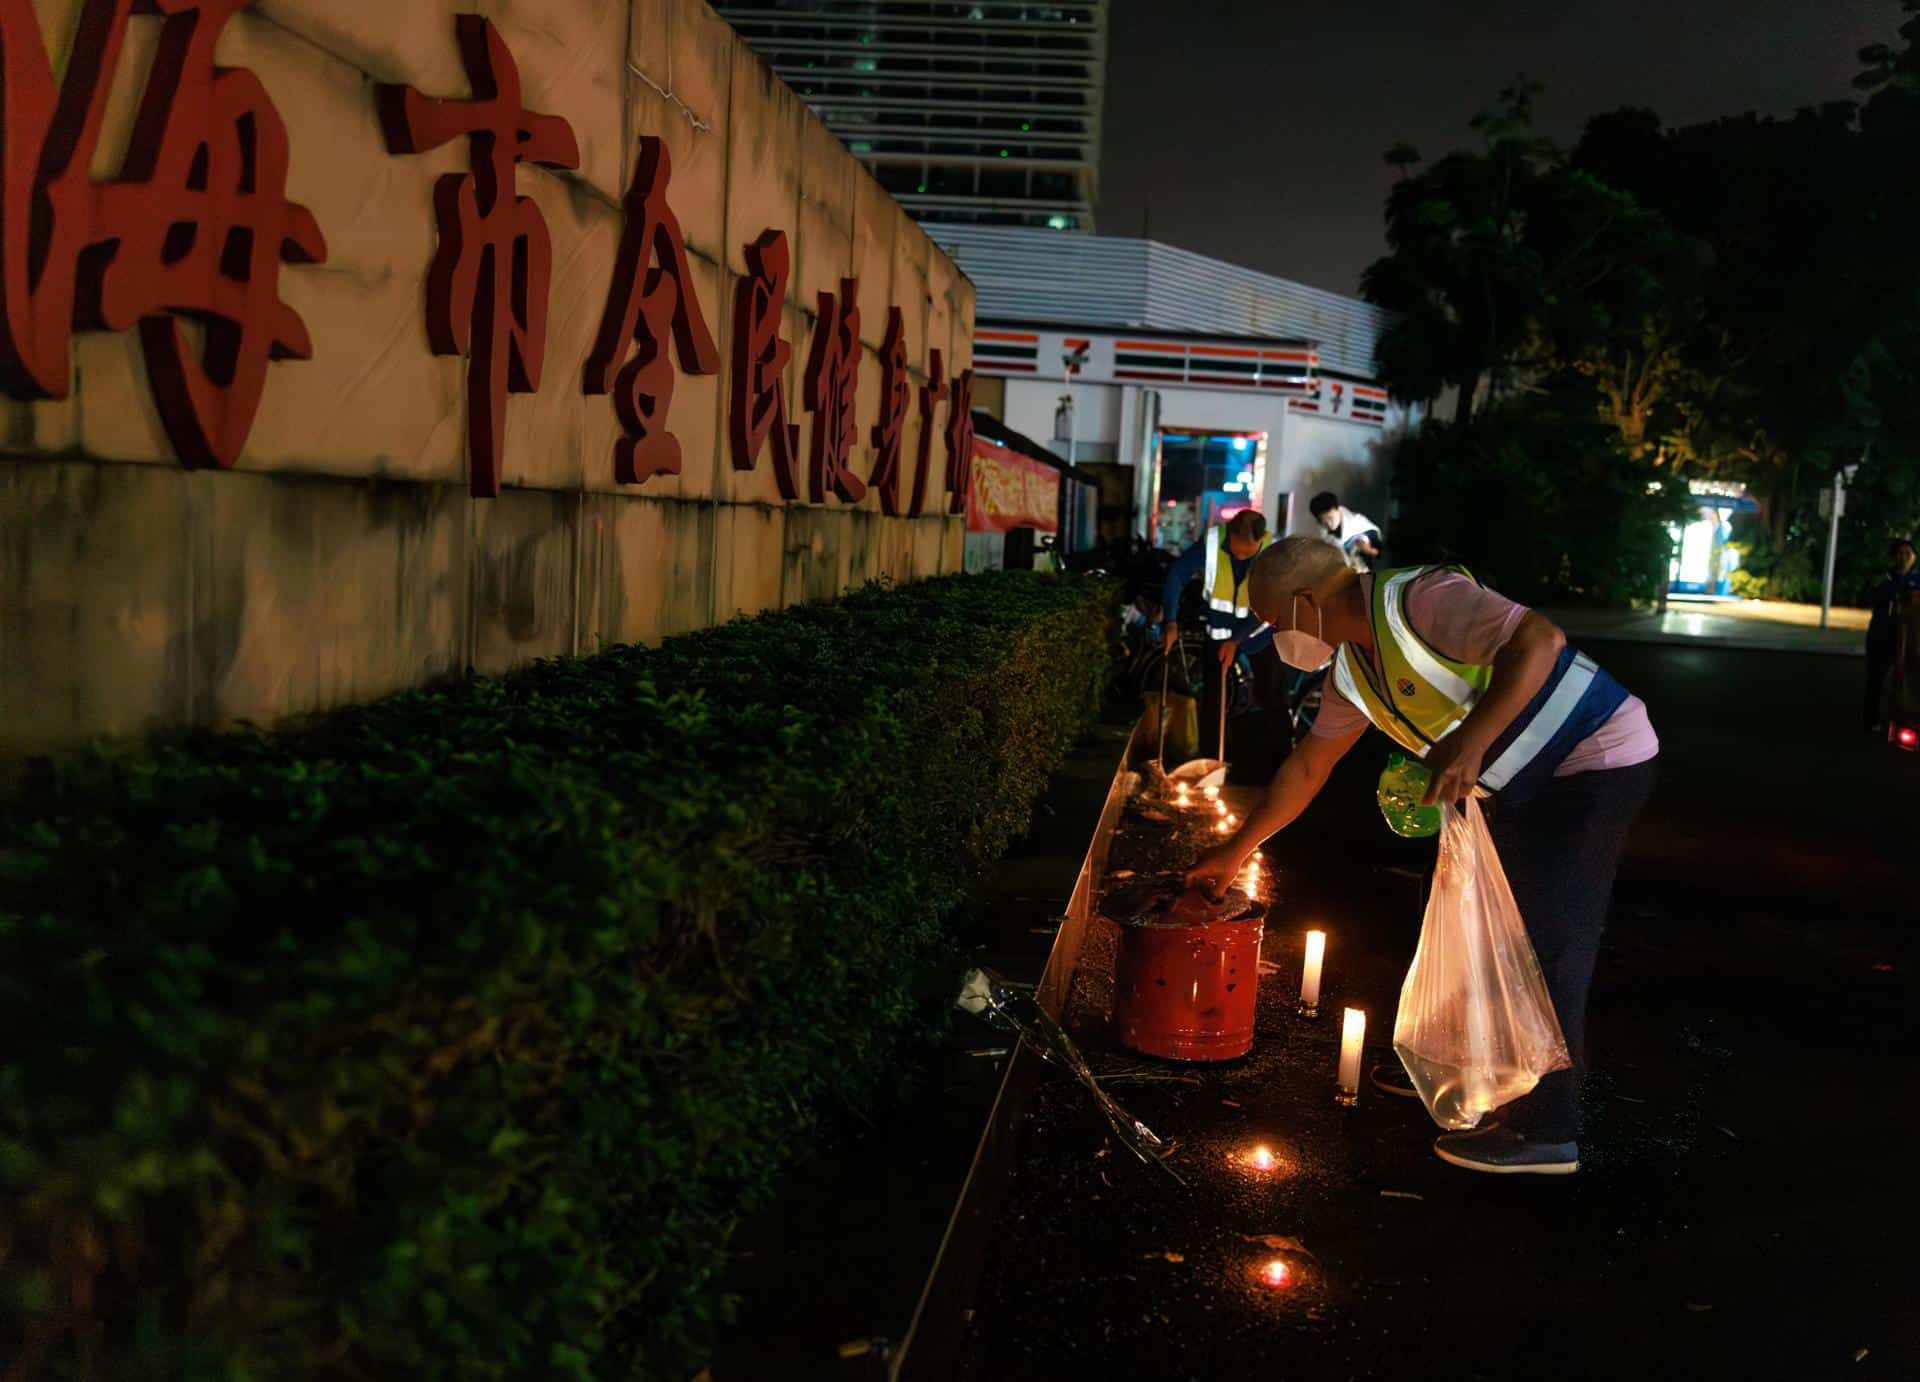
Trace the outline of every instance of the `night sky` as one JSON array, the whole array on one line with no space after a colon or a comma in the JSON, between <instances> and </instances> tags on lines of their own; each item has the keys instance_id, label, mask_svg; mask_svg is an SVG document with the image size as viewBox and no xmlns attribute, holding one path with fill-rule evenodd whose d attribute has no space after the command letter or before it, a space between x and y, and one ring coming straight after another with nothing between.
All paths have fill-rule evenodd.
<instances>
[{"instance_id":1,"label":"night sky","mask_svg":"<svg viewBox=\"0 0 1920 1382\"><path fill-rule=\"evenodd\" d=\"M1570 144L1587 116L1622 105L1648 105L1671 126L1747 111L1788 115L1798 106L1849 96L1860 45L1894 40L1902 16L1896 0L1324 0L1316 5L1265 0L1114 0L1097 230L1114 235L1150 237L1336 292L1356 293L1360 271L1384 250L1380 206L1395 176L1379 155L1402 139L1432 159L1475 138L1466 122L1520 71L1548 85L1537 112L1544 131Z\"/></svg>"}]
</instances>

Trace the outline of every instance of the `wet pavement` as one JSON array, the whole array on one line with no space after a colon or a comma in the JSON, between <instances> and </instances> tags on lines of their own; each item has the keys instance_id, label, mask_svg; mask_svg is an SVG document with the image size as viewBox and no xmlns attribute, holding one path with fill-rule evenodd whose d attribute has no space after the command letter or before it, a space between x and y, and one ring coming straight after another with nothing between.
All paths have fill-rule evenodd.
<instances>
[{"instance_id":1,"label":"wet pavement","mask_svg":"<svg viewBox=\"0 0 1920 1382\"><path fill-rule=\"evenodd\" d=\"M1863 658L1868 610L1833 607L1823 628L1820 606L1755 600L1673 600L1665 610L1551 610L1543 611L1577 640L1718 646L1785 653L1820 653Z\"/></svg>"},{"instance_id":2,"label":"wet pavement","mask_svg":"<svg viewBox=\"0 0 1920 1382\"><path fill-rule=\"evenodd\" d=\"M1920 755L1900 755L1852 729L1860 669L1853 659L1593 640L1590 651L1647 701L1664 742L1662 779L1630 845L1594 993L1583 1171L1572 1178L1484 1177L1443 1165L1429 1150L1436 1129L1418 1104L1363 1086L1355 1109L1332 1099L1341 1006L1369 1013L1369 1060L1384 1059L1400 980L1416 939L1432 845L1391 837L1371 800L1385 745L1362 741L1307 816L1268 846L1274 890L1251 1054L1204 1067L1121 1052L1103 1035L1111 930L1090 929L1069 1017L1111 1092L1170 1141L1184 1188L1114 1145L1090 1099L1066 1078L1045 1077L1018 1123L983 1265L965 1281L961 1347L908 1352L908 1377L997 1382L1103 1375L1117 1379L1362 1378L1920 1378L1920 1264L1908 1242L1920 1203L1909 1169L1920 1135L1910 1054L1920 1033L1920 844L1913 825ZM884 1347L838 1360L837 1342L902 1335L991 1101L997 1069L953 1054L926 1096L794 1176L779 1205L742 1231L743 1317L712 1373L718 1379L885 1376ZM1112 733L1075 756L1025 847L984 887L975 922L981 957L1030 980L1047 945L1046 919L1069 891L1120 745ZM1319 1020L1295 1013L1304 930L1330 933ZM1163 863L1120 842L1108 871Z\"/></svg>"},{"instance_id":3,"label":"wet pavement","mask_svg":"<svg viewBox=\"0 0 1920 1382\"><path fill-rule=\"evenodd\" d=\"M1104 1123L1071 1083L1050 1081L1027 1108L1021 1151L954 1375L979 1382L1072 1376L1181 1379L1407 1377L1920 1378L1920 1272L1907 1240L1917 1202L1907 1164L1920 1139L1910 1074L1920 959L1910 802L1920 764L1848 734L1848 661L1694 650L1699 667L1659 649L1594 644L1596 654L1646 697L1669 745L1668 772L1630 851L1594 995L1582 1173L1570 1178L1490 1177L1453 1169L1431 1155L1434 1127L1419 1104L1364 1086L1352 1110L1332 1100L1341 1006L1368 1012L1370 1060L1385 1059L1398 986L1415 941L1431 847L1388 836L1369 797L1381 754L1357 749L1308 816L1268 846L1276 882L1252 1053L1214 1066L1151 1061L1103 1039L1113 927L1090 931L1069 1017L1111 1091L1176 1147L1184 1189L1107 1143ZM1330 933L1320 1019L1294 1012L1305 929ZM1122 828L1109 870L1154 852Z\"/></svg>"}]
</instances>

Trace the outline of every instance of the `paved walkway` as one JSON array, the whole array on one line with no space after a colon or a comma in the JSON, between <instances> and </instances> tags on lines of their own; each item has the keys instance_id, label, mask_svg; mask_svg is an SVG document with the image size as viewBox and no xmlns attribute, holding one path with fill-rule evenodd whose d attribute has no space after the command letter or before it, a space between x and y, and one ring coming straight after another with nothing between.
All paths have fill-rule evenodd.
<instances>
[{"instance_id":1,"label":"paved walkway","mask_svg":"<svg viewBox=\"0 0 1920 1382\"><path fill-rule=\"evenodd\" d=\"M1578 640L1694 644L1766 651L1863 656L1867 610L1835 607L1824 630L1819 627L1820 606L1767 601L1672 601L1665 612L1571 609L1542 611Z\"/></svg>"},{"instance_id":2,"label":"paved walkway","mask_svg":"<svg viewBox=\"0 0 1920 1382\"><path fill-rule=\"evenodd\" d=\"M1386 1062L1401 981L1413 949L1434 845L1390 836L1373 799L1384 745L1363 745L1337 767L1320 800L1268 846L1277 897L1262 949L1254 1051L1214 1066L1150 1061L1114 1047L1105 1032L1105 952L1090 939L1074 1009L1087 1055L1126 1107L1171 1141L1184 1189L1133 1161L1071 1080L1044 1083L1012 1133L1017 1157L956 1358L910 1375L953 1382L1053 1382L1068 1377L1211 1382L1351 1382L1355 1379L1837 1378L1920 1379L1920 1271L1894 1208L1912 1197L1905 1148L1920 1144L1920 1111L1888 1093L1909 1076L1911 1015L1920 1009L1920 935L1908 922L1920 877L1908 814L1913 762L1851 728L1858 669L1849 662L1671 642L1616 646L1606 660L1646 700L1664 741L1662 777L1627 855L1595 986L1581 1175L1562 1181L1476 1176L1442 1165L1429 1149L1437 1130L1421 1106L1364 1085L1356 1108L1331 1100L1343 1007L1368 1013L1369 1058ZM1319 1019L1294 1011L1306 928L1329 933ZM1144 869L1116 840L1109 866Z\"/></svg>"}]
</instances>

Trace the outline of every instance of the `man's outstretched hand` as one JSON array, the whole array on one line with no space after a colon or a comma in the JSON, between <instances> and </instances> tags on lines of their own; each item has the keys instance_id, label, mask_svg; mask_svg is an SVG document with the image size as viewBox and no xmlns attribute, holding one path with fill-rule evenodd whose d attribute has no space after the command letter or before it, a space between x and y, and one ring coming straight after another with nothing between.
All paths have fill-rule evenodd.
<instances>
[{"instance_id":1,"label":"man's outstretched hand","mask_svg":"<svg viewBox=\"0 0 1920 1382\"><path fill-rule=\"evenodd\" d=\"M1189 887L1200 889L1209 897L1217 900L1223 896L1239 871L1244 859L1238 846L1228 843L1208 851L1185 873L1184 880Z\"/></svg>"}]
</instances>

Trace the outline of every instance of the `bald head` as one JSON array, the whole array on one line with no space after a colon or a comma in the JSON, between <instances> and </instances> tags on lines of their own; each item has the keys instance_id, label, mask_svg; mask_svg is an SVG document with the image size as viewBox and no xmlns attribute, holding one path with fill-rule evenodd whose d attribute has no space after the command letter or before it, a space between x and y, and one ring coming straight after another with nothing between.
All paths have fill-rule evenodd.
<instances>
[{"instance_id":1,"label":"bald head","mask_svg":"<svg viewBox=\"0 0 1920 1382\"><path fill-rule=\"evenodd\" d=\"M1248 578L1248 599L1251 610L1259 618L1281 629L1293 627L1289 613L1296 592L1310 592L1323 607L1333 595L1357 578L1339 548L1320 538L1294 535L1272 544L1255 559Z\"/></svg>"}]
</instances>

